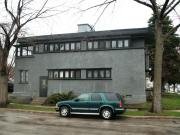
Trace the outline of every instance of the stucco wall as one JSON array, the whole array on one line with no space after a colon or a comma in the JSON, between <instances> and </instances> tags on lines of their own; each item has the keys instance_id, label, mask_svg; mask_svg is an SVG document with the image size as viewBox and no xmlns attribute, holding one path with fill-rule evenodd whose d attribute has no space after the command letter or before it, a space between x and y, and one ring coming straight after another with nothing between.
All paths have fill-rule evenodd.
<instances>
[{"instance_id":1,"label":"stucco wall","mask_svg":"<svg viewBox=\"0 0 180 135\"><path fill-rule=\"evenodd\" d=\"M112 80L48 80L48 95L59 92L63 91L72 90L76 93L95 91L116 91L124 95L133 95L128 98L128 102L132 102L137 103L145 101L145 62L144 49L129 49L125 50L119 50L97 51L74 52L62 53L35 54L32 58L16 58L15 77L15 90L14 95L21 95L32 96L34 97L39 96L39 76L48 76L48 72L47 69L83 68L112 68ZM19 77L20 75L19 70L24 69L29 71L29 84L19 84ZM134 43L142 45L143 41L137 41Z\"/></svg>"}]
</instances>

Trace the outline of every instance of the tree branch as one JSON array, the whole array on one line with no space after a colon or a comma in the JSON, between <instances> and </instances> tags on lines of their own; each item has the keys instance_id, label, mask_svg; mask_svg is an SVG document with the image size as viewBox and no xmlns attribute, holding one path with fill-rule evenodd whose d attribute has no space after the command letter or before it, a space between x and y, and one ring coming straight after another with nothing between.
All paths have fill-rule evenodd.
<instances>
[{"instance_id":1,"label":"tree branch","mask_svg":"<svg viewBox=\"0 0 180 135\"><path fill-rule=\"evenodd\" d=\"M15 16L14 15L8 8L8 0L4 0L4 3L6 11L8 12L12 19L13 18L15 21Z\"/></svg>"},{"instance_id":2,"label":"tree branch","mask_svg":"<svg viewBox=\"0 0 180 135\"><path fill-rule=\"evenodd\" d=\"M108 5L116 1L117 0L113 0L109 1L105 0L103 3L93 6L83 10L80 10L83 12L91 9L105 5ZM107 1L107 2L106 3L106 1Z\"/></svg>"},{"instance_id":3,"label":"tree branch","mask_svg":"<svg viewBox=\"0 0 180 135\"><path fill-rule=\"evenodd\" d=\"M170 0L166 0L164 4L163 3L163 7L160 13L160 17L162 18L165 11L166 11L169 1Z\"/></svg>"},{"instance_id":4,"label":"tree branch","mask_svg":"<svg viewBox=\"0 0 180 135\"><path fill-rule=\"evenodd\" d=\"M173 9L174 11L174 9L180 2L180 0L179 0L172 6L171 6L169 10L166 10L168 11L164 13L164 16L167 16Z\"/></svg>"},{"instance_id":5,"label":"tree branch","mask_svg":"<svg viewBox=\"0 0 180 135\"><path fill-rule=\"evenodd\" d=\"M165 39L167 39L171 34L175 33L178 29L179 27L180 29L180 24L177 25L173 28L165 35Z\"/></svg>"},{"instance_id":6,"label":"tree branch","mask_svg":"<svg viewBox=\"0 0 180 135\"><path fill-rule=\"evenodd\" d=\"M139 0L133 0L136 2L146 6L152 9L153 9L153 6L150 4L146 2Z\"/></svg>"}]
</instances>

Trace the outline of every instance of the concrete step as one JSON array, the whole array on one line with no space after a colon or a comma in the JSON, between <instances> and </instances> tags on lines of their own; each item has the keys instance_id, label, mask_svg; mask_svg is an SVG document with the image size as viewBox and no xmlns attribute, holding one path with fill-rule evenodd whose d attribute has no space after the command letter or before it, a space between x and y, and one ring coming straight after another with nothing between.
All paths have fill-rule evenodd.
<instances>
[{"instance_id":1,"label":"concrete step","mask_svg":"<svg viewBox=\"0 0 180 135\"><path fill-rule=\"evenodd\" d=\"M44 104L44 103L47 98L45 97L37 97L39 98L34 98L31 103L32 104L36 105L40 105Z\"/></svg>"}]
</instances>

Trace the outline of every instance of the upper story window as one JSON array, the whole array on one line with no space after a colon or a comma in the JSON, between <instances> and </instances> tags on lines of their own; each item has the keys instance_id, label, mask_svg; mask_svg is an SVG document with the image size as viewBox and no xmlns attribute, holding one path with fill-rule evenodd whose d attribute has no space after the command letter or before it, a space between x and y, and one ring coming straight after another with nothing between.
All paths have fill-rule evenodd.
<instances>
[{"instance_id":1,"label":"upper story window","mask_svg":"<svg viewBox=\"0 0 180 135\"><path fill-rule=\"evenodd\" d=\"M16 56L18 57L23 56L21 57L28 56L32 56L33 52L33 46L20 46L16 47Z\"/></svg>"},{"instance_id":2,"label":"upper story window","mask_svg":"<svg viewBox=\"0 0 180 135\"><path fill-rule=\"evenodd\" d=\"M54 44L50 44L49 46L49 50L50 52L54 52Z\"/></svg>"},{"instance_id":3,"label":"upper story window","mask_svg":"<svg viewBox=\"0 0 180 135\"><path fill-rule=\"evenodd\" d=\"M77 42L76 45L76 50L81 50L81 46L80 42Z\"/></svg>"},{"instance_id":4,"label":"upper story window","mask_svg":"<svg viewBox=\"0 0 180 135\"><path fill-rule=\"evenodd\" d=\"M93 42L89 41L87 45L88 45L87 49L88 47L88 50L92 50L93 48Z\"/></svg>"},{"instance_id":5,"label":"upper story window","mask_svg":"<svg viewBox=\"0 0 180 135\"><path fill-rule=\"evenodd\" d=\"M111 42L109 41L105 41L105 48L107 49L111 48Z\"/></svg>"},{"instance_id":6,"label":"upper story window","mask_svg":"<svg viewBox=\"0 0 180 135\"><path fill-rule=\"evenodd\" d=\"M71 50L75 50L75 43L71 43L70 46L71 44Z\"/></svg>"},{"instance_id":7,"label":"upper story window","mask_svg":"<svg viewBox=\"0 0 180 135\"><path fill-rule=\"evenodd\" d=\"M124 47L129 47L129 40L124 40Z\"/></svg>"},{"instance_id":8,"label":"upper story window","mask_svg":"<svg viewBox=\"0 0 180 135\"><path fill-rule=\"evenodd\" d=\"M110 43L112 43L112 48L116 48L117 47L117 43L116 40L114 40Z\"/></svg>"},{"instance_id":9,"label":"upper story window","mask_svg":"<svg viewBox=\"0 0 180 135\"><path fill-rule=\"evenodd\" d=\"M98 41L94 41L93 43L93 47L94 49L98 49Z\"/></svg>"},{"instance_id":10,"label":"upper story window","mask_svg":"<svg viewBox=\"0 0 180 135\"><path fill-rule=\"evenodd\" d=\"M88 41L84 41L85 44L84 44L81 42L71 42L65 43L67 42L61 43L52 43L40 44L36 44L33 46L17 46L16 52L16 56L26 56L33 55L33 53L37 54L38 53L43 53L56 52L54 53L61 52L70 52L74 51L95 50L105 50L118 49L129 48L130 44L130 43L129 39L115 39L111 40L102 40Z\"/></svg>"},{"instance_id":11,"label":"upper story window","mask_svg":"<svg viewBox=\"0 0 180 135\"><path fill-rule=\"evenodd\" d=\"M65 43L65 51L69 51L70 50L69 43Z\"/></svg>"},{"instance_id":12,"label":"upper story window","mask_svg":"<svg viewBox=\"0 0 180 135\"><path fill-rule=\"evenodd\" d=\"M60 43L60 51L64 51L64 47L65 49L64 44L64 43Z\"/></svg>"},{"instance_id":13,"label":"upper story window","mask_svg":"<svg viewBox=\"0 0 180 135\"><path fill-rule=\"evenodd\" d=\"M59 50L60 45L56 43L55 45L54 43L54 51L58 52L60 49Z\"/></svg>"},{"instance_id":14,"label":"upper story window","mask_svg":"<svg viewBox=\"0 0 180 135\"><path fill-rule=\"evenodd\" d=\"M118 40L118 48L122 48L123 46L123 40Z\"/></svg>"}]
</instances>

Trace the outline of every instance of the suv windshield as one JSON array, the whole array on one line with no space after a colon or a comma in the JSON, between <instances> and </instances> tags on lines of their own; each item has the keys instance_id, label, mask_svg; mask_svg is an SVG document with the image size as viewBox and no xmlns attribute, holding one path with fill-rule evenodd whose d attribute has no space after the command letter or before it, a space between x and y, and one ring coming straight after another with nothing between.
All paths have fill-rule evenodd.
<instances>
[{"instance_id":1,"label":"suv windshield","mask_svg":"<svg viewBox=\"0 0 180 135\"><path fill-rule=\"evenodd\" d=\"M120 97L119 94L111 93L106 93L104 94L107 100L110 101L120 101Z\"/></svg>"}]
</instances>

